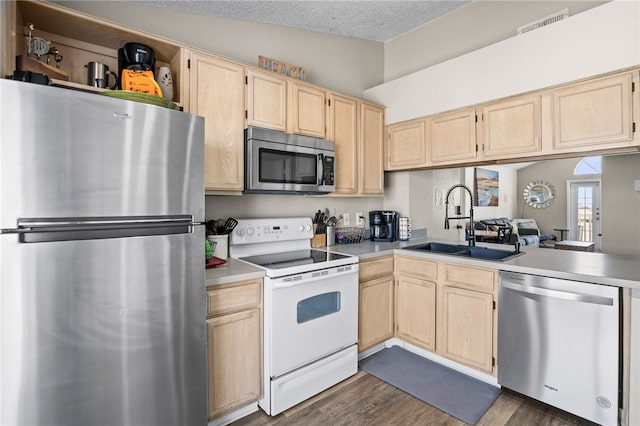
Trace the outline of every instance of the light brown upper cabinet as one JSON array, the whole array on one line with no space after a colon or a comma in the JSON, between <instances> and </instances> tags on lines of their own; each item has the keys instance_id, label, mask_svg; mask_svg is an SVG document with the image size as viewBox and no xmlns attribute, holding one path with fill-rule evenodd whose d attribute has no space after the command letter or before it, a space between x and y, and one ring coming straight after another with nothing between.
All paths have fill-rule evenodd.
<instances>
[{"instance_id":1,"label":"light brown upper cabinet","mask_svg":"<svg viewBox=\"0 0 640 426\"><path fill-rule=\"evenodd\" d=\"M360 140L359 171L360 193L363 195L384 195L384 190L383 155L384 131L384 108L376 105L365 102L360 102Z\"/></svg>"},{"instance_id":2,"label":"light brown upper cabinet","mask_svg":"<svg viewBox=\"0 0 640 426\"><path fill-rule=\"evenodd\" d=\"M627 146L633 143L633 121L632 92L633 72L625 73L561 87L552 91L553 151L566 150L581 150L585 151L601 148Z\"/></svg>"},{"instance_id":3,"label":"light brown upper cabinet","mask_svg":"<svg viewBox=\"0 0 640 426\"><path fill-rule=\"evenodd\" d=\"M189 76L189 112L205 117L205 149L204 166L206 191L242 191L244 175L244 121L245 99L245 71L243 66L208 55L194 52L185 52L189 59L183 62L190 64L183 74Z\"/></svg>"},{"instance_id":4,"label":"light brown upper cabinet","mask_svg":"<svg viewBox=\"0 0 640 426\"><path fill-rule=\"evenodd\" d=\"M251 68L247 68L247 125L278 130L285 132L287 129L287 81L273 73L259 71Z\"/></svg>"},{"instance_id":5,"label":"light brown upper cabinet","mask_svg":"<svg viewBox=\"0 0 640 426\"><path fill-rule=\"evenodd\" d=\"M492 103L482 107L481 112L481 156L486 159L511 158L539 152L541 147L540 95L533 95L520 97L506 101Z\"/></svg>"},{"instance_id":6,"label":"light brown upper cabinet","mask_svg":"<svg viewBox=\"0 0 640 426\"><path fill-rule=\"evenodd\" d=\"M431 162L438 165L442 164L470 162L476 159L477 155L476 124L476 110L472 108L470 109L464 109L432 116L428 121L428 139L431 145Z\"/></svg>"},{"instance_id":7,"label":"light brown upper cabinet","mask_svg":"<svg viewBox=\"0 0 640 426\"><path fill-rule=\"evenodd\" d=\"M344 96L330 92L327 104L327 139L335 142L335 194L357 194L359 189L358 184L358 131L359 104L357 99Z\"/></svg>"},{"instance_id":8,"label":"light brown upper cabinet","mask_svg":"<svg viewBox=\"0 0 640 426\"><path fill-rule=\"evenodd\" d=\"M367 102L330 92L327 104L327 139L334 141L336 152L336 191L331 195L355 195L370 196L383 195L383 163L384 123L384 108Z\"/></svg>"},{"instance_id":9,"label":"light brown upper cabinet","mask_svg":"<svg viewBox=\"0 0 640 426\"><path fill-rule=\"evenodd\" d=\"M297 81L288 81L288 106L287 110L288 118L288 133L306 135L321 138L325 138L326 134L326 121L325 116L326 92L319 88Z\"/></svg>"},{"instance_id":10,"label":"light brown upper cabinet","mask_svg":"<svg viewBox=\"0 0 640 426\"><path fill-rule=\"evenodd\" d=\"M427 161L426 119L425 118L399 123L388 126L387 139L385 146L385 159L386 161L385 170L398 170L428 166Z\"/></svg>"}]
</instances>

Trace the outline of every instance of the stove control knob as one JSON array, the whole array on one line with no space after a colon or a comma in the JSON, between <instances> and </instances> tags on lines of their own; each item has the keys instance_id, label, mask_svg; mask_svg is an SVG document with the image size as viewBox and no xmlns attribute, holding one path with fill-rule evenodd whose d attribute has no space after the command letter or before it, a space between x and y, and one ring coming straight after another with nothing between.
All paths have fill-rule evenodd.
<instances>
[{"instance_id":1,"label":"stove control knob","mask_svg":"<svg viewBox=\"0 0 640 426\"><path fill-rule=\"evenodd\" d=\"M243 237L245 232L244 228L238 228L236 229L236 233L239 237Z\"/></svg>"},{"instance_id":2,"label":"stove control knob","mask_svg":"<svg viewBox=\"0 0 640 426\"><path fill-rule=\"evenodd\" d=\"M303 225L299 225L298 227L298 231L301 232L305 231L304 230L304 226Z\"/></svg>"},{"instance_id":3,"label":"stove control knob","mask_svg":"<svg viewBox=\"0 0 640 426\"><path fill-rule=\"evenodd\" d=\"M307 232L311 231L312 228L311 225L306 225L305 229Z\"/></svg>"},{"instance_id":4,"label":"stove control knob","mask_svg":"<svg viewBox=\"0 0 640 426\"><path fill-rule=\"evenodd\" d=\"M246 230L247 236L251 236L255 234L254 228L250 227Z\"/></svg>"}]
</instances>

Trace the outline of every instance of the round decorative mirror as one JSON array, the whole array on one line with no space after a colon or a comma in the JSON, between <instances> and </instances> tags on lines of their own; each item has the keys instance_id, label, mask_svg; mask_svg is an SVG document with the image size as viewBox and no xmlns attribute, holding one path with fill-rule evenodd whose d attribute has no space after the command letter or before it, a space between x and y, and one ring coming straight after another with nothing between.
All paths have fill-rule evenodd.
<instances>
[{"instance_id":1,"label":"round decorative mirror","mask_svg":"<svg viewBox=\"0 0 640 426\"><path fill-rule=\"evenodd\" d=\"M526 186L523 193L525 202L532 207L537 208L545 208L551 205L555 197L555 189L553 185L544 181L533 181Z\"/></svg>"}]
</instances>

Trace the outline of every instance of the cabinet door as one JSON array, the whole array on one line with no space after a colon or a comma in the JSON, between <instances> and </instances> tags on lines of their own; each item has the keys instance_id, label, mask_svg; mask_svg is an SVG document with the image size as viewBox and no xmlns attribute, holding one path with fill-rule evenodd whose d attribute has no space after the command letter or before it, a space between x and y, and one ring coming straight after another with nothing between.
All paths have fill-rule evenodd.
<instances>
[{"instance_id":1,"label":"cabinet door","mask_svg":"<svg viewBox=\"0 0 640 426\"><path fill-rule=\"evenodd\" d=\"M489 373L493 372L493 294L485 293L444 285L442 292L440 305L441 313L439 317L439 332L438 353L446 357L469 366Z\"/></svg>"},{"instance_id":2,"label":"cabinet door","mask_svg":"<svg viewBox=\"0 0 640 426\"><path fill-rule=\"evenodd\" d=\"M252 309L207 320L208 332L209 419L213 419L225 413L258 400L262 393L260 329L260 309Z\"/></svg>"},{"instance_id":3,"label":"cabinet door","mask_svg":"<svg viewBox=\"0 0 640 426\"><path fill-rule=\"evenodd\" d=\"M359 318L358 349L361 353L364 350L393 337L393 276L388 276L360 283L359 306Z\"/></svg>"},{"instance_id":4,"label":"cabinet door","mask_svg":"<svg viewBox=\"0 0 640 426\"><path fill-rule=\"evenodd\" d=\"M431 351L435 351L436 311L436 284L432 282L415 279L403 276L397 276L396 299L396 332L398 337L418 346Z\"/></svg>"},{"instance_id":5,"label":"cabinet door","mask_svg":"<svg viewBox=\"0 0 640 426\"><path fill-rule=\"evenodd\" d=\"M384 108L374 105L362 102L360 109L361 126L360 139L360 182L361 194L366 195L384 195L383 170L383 153L384 131Z\"/></svg>"},{"instance_id":6,"label":"cabinet door","mask_svg":"<svg viewBox=\"0 0 640 426\"><path fill-rule=\"evenodd\" d=\"M385 170L397 170L414 168L427 166L426 149L426 119L420 119L408 122L395 124L388 127L388 137L386 145L386 154L388 163Z\"/></svg>"},{"instance_id":7,"label":"cabinet door","mask_svg":"<svg viewBox=\"0 0 640 426\"><path fill-rule=\"evenodd\" d=\"M335 143L335 152L336 156L335 165L335 193L342 194L356 194L358 190L358 103L356 99L346 97L336 94L330 94L327 109L328 124L327 129L327 138Z\"/></svg>"},{"instance_id":8,"label":"cabinet door","mask_svg":"<svg viewBox=\"0 0 640 426\"><path fill-rule=\"evenodd\" d=\"M522 155L539 152L541 147L540 95L516 98L503 102L498 102L485 106L482 110L482 157L493 159L518 157Z\"/></svg>"},{"instance_id":9,"label":"cabinet door","mask_svg":"<svg viewBox=\"0 0 640 426\"><path fill-rule=\"evenodd\" d=\"M459 162L470 161L476 159L477 144L476 137L476 114L474 109L466 109L449 113L439 114L431 118L428 123L430 129L429 134L429 138L431 145L431 161L434 163Z\"/></svg>"},{"instance_id":10,"label":"cabinet door","mask_svg":"<svg viewBox=\"0 0 640 426\"><path fill-rule=\"evenodd\" d=\"M630 72L622 75L613 76L579 84L575 84L553 91L554 129L554 138L553 145L554 149L581 147L585 150L595 146L602 145L626 146L633 140L632 105L632 76Z\"/></svg>"},{"instance_id":11,"label":"cabinet door","mask_svg":"<svg viewBox=\"0 0 640 426\"><path fill-rule=\"evenodd\" d=\"M275 75L265 73L251 69L247 69L247 125L273 129L282 131L286 131L287 117L287 84L286 80L279 78Z\"/></svg>"},{"instance_id":12,"label":"cabinet door","mask_svg":"<svg viewBox=\"0 0 640 426\"><path fill-rule=\"evenodd\" d=\"M321 138L326 138L325 110L326 100L326 91L298 82L288 82L289 91L288 114L290 124L288 127L289 133L305 135Z\"/></svg>"},{"instance_id":13,"label":"cabinet door","mask_svg":"<svg viewBox=\"0 0 640 426\"><path fill-rule=\"evenodd\" d=\"M191 53L189 112L205 117L205 156L204 160L205 182L205 190L243 191L244 174L244 67L240 65L202 54Z\"/></svg>"}]
</instances>

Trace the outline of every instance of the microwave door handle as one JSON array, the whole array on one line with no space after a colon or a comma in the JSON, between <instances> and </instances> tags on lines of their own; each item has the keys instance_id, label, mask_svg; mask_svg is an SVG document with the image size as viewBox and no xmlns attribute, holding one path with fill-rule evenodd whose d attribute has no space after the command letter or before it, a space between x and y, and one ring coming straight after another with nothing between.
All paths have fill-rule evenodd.
<instances>
[{"instance_id":1,"label":"microwave door handle","mask_svg":"<svg viewBox=\"0 0 640 426\"><path fill-rule=\"evenodd\" d=\"M323 154L317 154L318 162L318 167L320 171L318 174L318 180L317 185L321 185L324 184L324 158Z\"/></svg>"}]
</instances>

